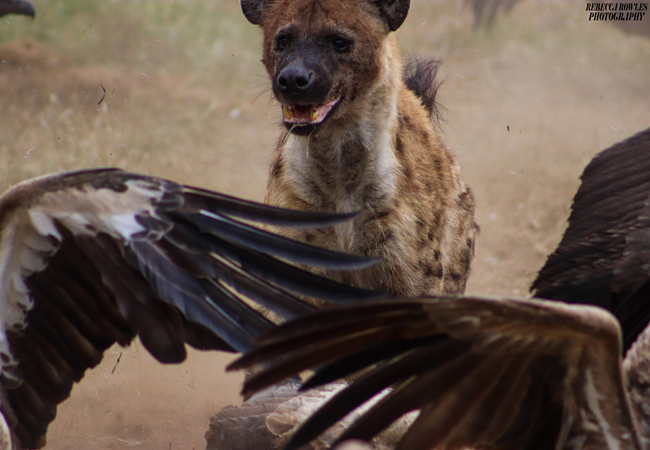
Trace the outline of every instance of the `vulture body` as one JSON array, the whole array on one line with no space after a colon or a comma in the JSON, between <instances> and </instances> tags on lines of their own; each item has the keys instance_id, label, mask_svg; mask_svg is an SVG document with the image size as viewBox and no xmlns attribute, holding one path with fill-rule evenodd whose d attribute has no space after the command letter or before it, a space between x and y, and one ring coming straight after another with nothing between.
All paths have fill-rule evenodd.
<instances>
[{"instance_id":1,"label":"vulture body","mask_svg":"<svg viewBox=\"0 0 650 450\"><path fill-rule=\"evenodd\" d=\"M127 346L137 334L146 349L162 363L176 363L186 359L185 343L197 348L239 352L251 349L251 339L274 325L258 312L258 305L289 319L314 309L297 297L296 293L327 299L341 299L339 288L348 292L347 299L377 295L322 279L278 259L302 264L345 269L363 267L376 261L365 258L345 255L294 242L251 226L250 222L297 227L329 226L351 218L354 214L331 215L305 213L279 209L160 179L113 169L95 169L46 176L18 184L0 197L0 408L13 437L14 448L39 448L45 445L46 426L55 418L57 404L68 397L73 384L83 377L85 370L99 364L103 351L115 343Z\"/></svg>"},{"instance_id":2,"label":"vulture body","mask_svg":"<svg viewBox=\"0 0 650 450\"><path fill-rule=\"evenodd\" d=\"M541 271L533 287L548 297L596 305L581 305L535 299L495 299L455 296L386 300L317 313L290 322L258 338L258 347L230 365L231 370L265 362L267 369L246 381L243 394L248 395L304 370L315 369L315 373L301 386L304 391L347 376L355 380L330 400L297 430L285 449L300 449L342 418L371 399L377 402L338 437L334 444L350 439L372 442L379 433L403 415L417 411L418 416L395 448L407 450L479 448L484 449L650 449L650 329L647 324L650 234L650 128L598 154L585 170L565 237ZM623 361L621 351L624 332L626 342L634 342Z\"/></svg>"}]
</instances>

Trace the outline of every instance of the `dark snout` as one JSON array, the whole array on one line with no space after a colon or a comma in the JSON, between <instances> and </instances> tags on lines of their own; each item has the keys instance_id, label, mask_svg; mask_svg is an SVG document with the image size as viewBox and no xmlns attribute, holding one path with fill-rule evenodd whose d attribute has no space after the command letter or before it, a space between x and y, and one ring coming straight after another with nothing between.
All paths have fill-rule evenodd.
<instances>
[{"instance_id":1,"label":"dark snout","mask_svg":"<svg viewBox=\"0 0 650 450\"><path fill-rule=\"evenodd\" d=\"M276 97L282 104L319 104L324 103L327 99L331 85L331 78L320 60L315 55L305 54L294 54L289 57L284 65L281 62L276 69L275 81L273 86L273 90Z\"/></svg>"},{"instance_id":2,"label":"dark snout","mask_svg":"<svg viewBox=\"0 0 650 450\"><path fill-rule=\"evenodd\" d=\"M302 59L295 59L280 71L277 80L277 84L280 91L285 95L302 94L308 91L314 84L315 76L314 72L308 69L305 65Z\"/></svg>"}]
</instances>

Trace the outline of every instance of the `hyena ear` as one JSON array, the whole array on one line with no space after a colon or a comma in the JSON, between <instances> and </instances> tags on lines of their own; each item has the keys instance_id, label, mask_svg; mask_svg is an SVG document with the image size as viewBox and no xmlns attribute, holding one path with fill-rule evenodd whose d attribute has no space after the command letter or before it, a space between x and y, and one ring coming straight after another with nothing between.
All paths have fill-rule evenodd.
<instances>
[{"instance_id":1,"label":"hyena ear","mask_svg":"<svg viewBox=\"0 0 650 450\"><path fill-rule=\"evenodd\" d=\"M255 25L260 25L264 19L272 1L273 0L241 0L240 2L243 13L250 22Z\"/></svg>"},{"instance_id":2,"label":"hyena ear","mask_svg":"<svg viewBox=\"0 0 650 450\"><path fill-rule=\"evenodd\" d=\"M410 7L410 0L371 0L379 9L380 13L391 31L397 30L402 24L406 18ZM242 0L243 3L246 0Z\"/></svg>"}]
</instances>

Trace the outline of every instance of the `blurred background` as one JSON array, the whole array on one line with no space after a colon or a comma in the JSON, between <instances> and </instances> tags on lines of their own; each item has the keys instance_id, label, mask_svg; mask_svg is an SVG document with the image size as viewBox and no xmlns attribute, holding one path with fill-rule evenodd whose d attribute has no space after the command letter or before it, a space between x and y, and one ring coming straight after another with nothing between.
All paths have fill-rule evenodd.
<instances>
[{"instance_id":1,"label":"blurred background","mask_svg":"<svg viewBox=\"0 0 650 450\"><path fill-rule=\"evenodd\" d=\"M269 162L280 128L280 109L272 99L260 60L261 33L242 16L237 0L34 0L36 19L10 15L0 18L0 185L3 189L18 181L49 172L98 166L117 166L262 201ZM454 151L477 198L479 223L482 230L468 293L527 297L529 283L561 236L582 169L598 151L650 126L650 39L628 33L605 22L589 22L584 0L524 0L486 26L476 27L471 5L451 0L413 0L408 19L397 33L405 54L443 59L440 99L445 108L442 138ZM50 428L48 449L202 449L210 415L227 404L238 404L241 374L224 375L223 366L233 357L193 351L185 364L160 368L137 343L127 349L113 348L75 389Z\"/></svg>"}]
</instances>

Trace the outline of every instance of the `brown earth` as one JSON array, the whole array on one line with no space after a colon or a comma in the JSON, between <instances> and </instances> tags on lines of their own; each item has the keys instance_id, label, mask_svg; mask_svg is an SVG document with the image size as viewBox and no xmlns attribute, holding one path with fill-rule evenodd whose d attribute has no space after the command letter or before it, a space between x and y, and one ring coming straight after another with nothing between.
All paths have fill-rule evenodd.
<instances>
[{"instance_id":1,"label":"brown earth","mask_svg":"<svg viewBox=\"0 0 650 450\"><path fill-rule=\"evenodd\" d=\"M20 28L11 41L0 44L0 170L3 187L38 174L74 168L106 165L123 167L258 200L262 199L271 148L276 138L279 108L270 100L257 55L258 33L245 21L234 1L185 0L176 2L160 1L164 19L174 23L157 42L158 27L140 39L140 27L126 20L115 27L100 15L74 16L67 25L68 42L40 38L45 26L55 27L47 15L48 3L36 4L39 13L34 24L14 18L0 22L0 33L8 27ZM472 30L470 11L454 1L414 0L410 16L398 34L407 53L444 59L440 99L446 108L444 133L476 195L481 235L468 292L476 294L527 296L527 288L546 256L559 241L581 170L596 152L650 125L650 40L626 35L604 22L589 22L581 0L522 2L509 16L498 19L492 30ZM182 366L160 367L138 343L127 349L111 348L101 365L89 373L62 406L48 436L50 449L204 449L209 416L226 404L238 402L239 374L224 375L223 368L231 355L193 352ZM217 25L198 32L174 15L175 8L207 8ZM83 50L89 28L112 32L109 51L88 37L92 52ZM197 32L196 46L173 45L170 32ZM126 6L118 1L100 5L104 14ZM146 12L153 0L135 2Z\"/></svg>"}]
</instances>

